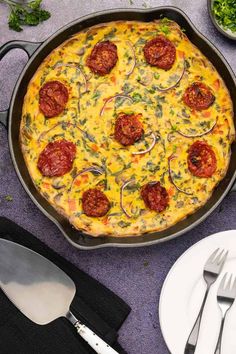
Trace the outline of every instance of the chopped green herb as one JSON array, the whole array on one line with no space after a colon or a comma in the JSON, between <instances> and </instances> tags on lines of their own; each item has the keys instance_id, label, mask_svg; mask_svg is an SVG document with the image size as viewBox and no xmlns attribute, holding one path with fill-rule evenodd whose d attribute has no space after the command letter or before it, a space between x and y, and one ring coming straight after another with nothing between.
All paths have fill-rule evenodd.
<instances>
[{"instance_id":1,"label":"chopped green herb","mask_svg":"<svg viewBox=\"0 0 236 354\"><path fill-rule=\"evenodd\" d=\"M6 195L5 198L5 200L9 202L12 201L13 201L13 197L10 195Z\"/></svg>"},{"instance_id":2,"label":"chopped green herb","mask_svg":"<svg viewBox=\"0 0 236 354\"><path fill-rule=\"evenodd\" d=\"M85 119L79 119L79 121L80 125L84 125L87 121L87 118L83 118Z\"/></svg>"},{"instance_id":3,"label":"chopped green herb","mask_svg":"<svg viewBox=\"0 0 236 354\"><path fill-rule=\"evenodd\" d=\"M182 208L184 206L184 202L182 201L178 201L176 204L177 209L178 208Z\"/></svg>"},{"instance_id":4,"label":"chopped green herb","mask_svg":"<svg viewBox=\"0 0 236 354\"><path fill-rule=\"evenodd\" d=\"M167 97L158 95L156 96L155 97L155 98L159 104L161 101L161 103L165 103L166 102L166 98ZM153 84L152 88L155 89L155 87Z\"/></svg>"},{"instance_id":5,"label":"chopped green herb","mask_svg":"<svg viewBox=\"0 0 236 354\"><path fill-rule=\"evenodd\" d=\"M68 123L64 121L62 121L61 126L63 130L66 130L68 126Z\"/></svg>"},{"instance_id":6,"label":"chopped green herb","mask_svg":"<svg viewBox=\"0 0 236 354\"><path fill-rule=\"evenodd\" d=\"M141 102L142 101L142 97L140 93L136 92L134 92L132 96L132 97L134 101L134 102L138 103L136 102Z\"/></svg>"},{"instance_id":7,"label":"chopped green herb","mask_svg":"<svg viewBox=\"0 0 236 354\"><path fill-rule=\"evenodd\" d=\"M160 166L159 164L155 164L151 161L148 161L146 164L146 168L147 170L152 172L153 173L154 173L160 170Z\"/></svg>"},{"instance_id":8,"label":"chopped green herb","mask_svg":"<svg viewBox=\"0 0 236 354\"><path fill-rule=\"evenodd\" d=\"M215 0L213 3L213 12L217 21L224 29L228 29L232 31L232 32L236 32L236 1L234 0Z\"/></svg>"},{"instance_id":9,"label":"chopped green herb","mask_svg":"<svg viewBox=\"0 0 236 354\"><path fill-rule=\"evenodd\" d=\"M191 65L190 66L189 60L185 59L185 68L188 69L189 69Z\"/></svg>"},{"instance_id":10,"label":"chopped green herb","mask_svg":"<svg viewBox=\"0 0 236 354\"><path fill-rule=\"evenodd\" d=\"M144 90L151 94L154 94L156 91L152 88Z\"/></svg>"},{"instance_id":11,"label":"chopped green herb","mask_svg":"<svg viewBox=\"0 0 236 354\"><path fill-rule=\"evenodd\" d=\"M203 128L210 129L211 125L211 122L209 121L202 121L202 123L201 121L199 125Z\"/></svg>"},{"instance_id":12,"label":"chopped green herb","mask_svg":"<svg viewBox=\"0 0 236 354\"><path fill-rule=\"evenodd\" d=\"M167 25L171 23L173 21L166 17L162 17L164 16L162 15L159 16L164 18L161 18L160 20L161 24L167 24Z\"/></svg>"},{"instance_id":13,"label":"chopped green herb","mask_svg":"<svg viewBox=\"0 0 236 354\"><path fill-rule=\"evenodd\" d=\"M37 187L38 186L41 184L42 180L40 179L38 179L34 181Z\"/></svg>"},{"instance_id":14,"label":"chopped green herb","mask_svg":"<svg viewBox=\"0 0 236 354\"><path fill-rule=\"evenodd\" d=\"M91 98L93 99L96 100L99 98L100 98L101 94L101 92L97 90L97 92L96 90Z\"/></svg>"},{"instance_id":15,"label":"chopped green herb","mask_svg":"<svg viewBox=\"0 0 236 354\"><path fill-rule=\"evenodd\" d=\"M94 36L92 34L88 34L86 37L86 41L90 41L93 40Z\"/></svg>"},{"instance_id":16,"label":"chopped green herb","mask_svg":"<svg viewBox=\"0 0 236 354\"><path fill-rule=\"evenodd\" d=\"M131 87L129 83L125 83L122 88L123 92L127 95L128 94L132 91L133 88Z\"/></svg>"},{"instance_id":17,"label":"chopped green herb","mask_svg":"<svg viewBox=\"0 0 236 354\"><path fill-rule=\"evenodd\" d=\"M75 215L77 217L79 217L83 214L85 213L82 212L76 212Z\"/></svg>"},{"instance_id":18,"label":"chopped green herb","mask_svg":"<svg viewBox=\"0 0 236 354\"><path fill-rule=\"evenodd\" d=\"M24 116L26 127L29 128L31 124L31 115L28 113Z\"/></svg>"},{"instance_id":19,"label":"chopped green herb","mask_svg":"<svg viewBox=\"0 0 236 354\"><path fill-rule=\"evenodd\" d=\"M170 34L170 30L168 26L167 25L163 25L160 27L160 31L167 35Z\"/></svg>"},{"instance_id":20,"label":"chopped green herb","mask_svg":"<svg viewBox=\"0 0 236 354\"><path fill-rule=\"evenodd\" d=\"M182 116L186 118L190 118L190 115L187 113L185 108L183 108L182 111Z\"/></svg>"},{"instance_id":21,"label":"chopped green herb","mask_svg":"<svg viewBox=\"0 0 236 354\"><path fill-rule=\"evenodd\" d=\"M127 50L124 54L124 58L129 59L130 57L130 55L128 51Z\"/></svg>"},{"instance_id":22,"label":"chopped green herb","mask_svg":"<svg viewBox=\"0 0 236 354\"><path fill-rule=\"evenodd\" d=\"M173 200L176 200L174 201L178 200L179 192L177 190L174 196L173 195Z\"/></svg>"},{"instance_id":23,"label":"chopped green herb","mask_svg":"<svg viewBox=\"0 0 236 354\"><path fill-rule=\"evenodd\" d=\"M135 44L135 46L137 46L142 45L146 43L146 40L144 38L140 37Z\"/></svg>"},{"instance_id":24,"label":"chopped green herb","mask_svg":"<svg viewBox=\"0 0 236 354\"><path fill-rule=\"evenodd\" d=\"M115 37L115 34L117 30L116 28L113 28L110 32L104 35L104 40L106 40L111 39Z\"/></svg>"},{"instance_id":25,"label":"chopped green herb","mask_svg":"<svg viewBox=\"0 0 236 354\"><path fill-rule=\"evenodd\" d=\"M173 152L174 154L177 150L177 146L175 145L173 145Z\"/></svg>"},{"instance_id":26,"label":"chopped green herb","mask_svg":"<svg viewBox=\"0 0 236 354\"><path fill-rule=\"evenodd\" d=\"M160 74L158 73L154 73L154 77L155 79L159 79L160 78Z\"/></svg>"},{"instance_id":27,"label":"chopped green herb","mask_svg":"<svg viewBox=\"0 0 236 354\"><path fill-rule=\"evenodd\" d=\"M126 99L125 97L116 97L115 102L115 108L119 108L124 102Z\"/></svg>"},{"instance_id":28,"label":"chopped green herb","mask_svg":"<svg viewBox=\"0 0 236 354\"><path fill-rule=\"evenodd\" d=\"M157 104L155 112L155 114L157 118L161 118L163 115L162 105L161 104Z\"/></svg>"},{"instance_id":29,"label":"chopped green herb","mask_svg":"<svg viewBox=\"0 0 236 354\"><path fill-rule=\"evenodd\" d=\"M130 222L126 222L122 220L118 222L118 225L122 228L124 228L129 226L132 224Z\"/></svg>"}]
</instances>

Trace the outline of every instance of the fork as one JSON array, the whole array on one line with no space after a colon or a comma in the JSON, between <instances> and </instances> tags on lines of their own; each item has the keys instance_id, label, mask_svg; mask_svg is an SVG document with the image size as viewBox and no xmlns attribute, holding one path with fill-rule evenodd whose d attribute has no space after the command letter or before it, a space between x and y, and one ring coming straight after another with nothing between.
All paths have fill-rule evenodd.
<instances>
[{"instance_id":1,"label":"fork","mask_svg":"<svg viewBox=\"0 0 236 354\"><path fill-rule=\"evenodd\" d=\"M223 267L227 257L228 251L218 249L213 252L207 260L204 266L203 273L203 277L207 285L205 293L200 310L197 317L193 327L188 338L185 348L184 354L194 354L195 350L197 344L200 326L203 311L206 301L211 285L215 282Z\"/></svg>"},{"instance_id":2,"label":"fork","mask_svg":"<svg viewBox=\"0 0 236 354\"><path fill-rule=\"evenodd\" d=\"M221 344L224 325L226 316L228 311L231 307L235 299L236 295L236 278L234 278L233 285L232 284L232 273L228 281L226 281L227 275L227 273L226 273L220 283L217 294L217 301L219 306L221 310L222 316L221 325L218 339L215 351L215 354L220 354L221 352Z\"/></svg>"}]
</instances>

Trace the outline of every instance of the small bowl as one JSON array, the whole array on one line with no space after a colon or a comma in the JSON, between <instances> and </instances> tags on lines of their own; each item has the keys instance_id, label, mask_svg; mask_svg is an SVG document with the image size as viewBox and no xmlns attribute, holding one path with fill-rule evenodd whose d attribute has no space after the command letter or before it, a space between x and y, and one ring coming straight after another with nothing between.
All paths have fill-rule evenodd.
<instances>
[{"instance_id":1,"label":"small bowl","mask_svg":"<svg viewBox=\"0 0 236 354\"><path fill-rule=\"evenodd\" d=\"M208 11L211 19L213 23L217 30L223 34L223 35L232 40L236 40L236 31L234 34L231 30L227 30L222 27L217 21L214 14L213 10L213 6L214 0L208 0Z\"/></svg>"}]
</instances>

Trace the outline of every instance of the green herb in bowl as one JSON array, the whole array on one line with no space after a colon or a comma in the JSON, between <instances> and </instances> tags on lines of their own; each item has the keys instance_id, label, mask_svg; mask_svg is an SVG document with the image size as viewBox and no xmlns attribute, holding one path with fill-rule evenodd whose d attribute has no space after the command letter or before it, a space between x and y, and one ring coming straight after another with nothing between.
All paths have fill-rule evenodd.
<instances>
[{"instance_id":1,"label":"green herb in bowl","mask_svg":"<svg viewBox=\"0 0 236 354\"><path fill-rule=\"evenodd\" d=\"M229 30L234 33L236 34L236 0L214 0L213 3L212 9L216 20L220 26L222 26L225 30Z\"/></svg>"}]
</instances>

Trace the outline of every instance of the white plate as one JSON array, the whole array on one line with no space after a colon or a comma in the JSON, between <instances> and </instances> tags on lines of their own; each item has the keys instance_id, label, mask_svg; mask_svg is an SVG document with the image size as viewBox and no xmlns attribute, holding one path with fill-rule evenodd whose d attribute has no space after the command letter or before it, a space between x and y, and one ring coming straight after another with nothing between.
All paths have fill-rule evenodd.
<instances>
[{"instance_id":1,"label":"white plate","mask_svg":"<svg viewBox=\"0 0 236 354\"><path fill-rule=\"evenodd\" d=\"M203 266L212 252L219 247L229 250L229 254L222 272L210 291L203 315L202 320L202 324L199 335L199 339L195 354L214 354L220 323L221 315L216 300L216 294L219 283L225 272L236 273L236 230L231 230L212 235L202 240L194 245L189 249L178 259L169 272L162 288L159 306L159 314L162 333L166 343L169 349L172 354L183 354L187 339L194 323L202 302L206 285L202 277ZM223 336L222 348L223 354L236 354L236 300L228 315Z\"/></svg>"}]
</instances>

